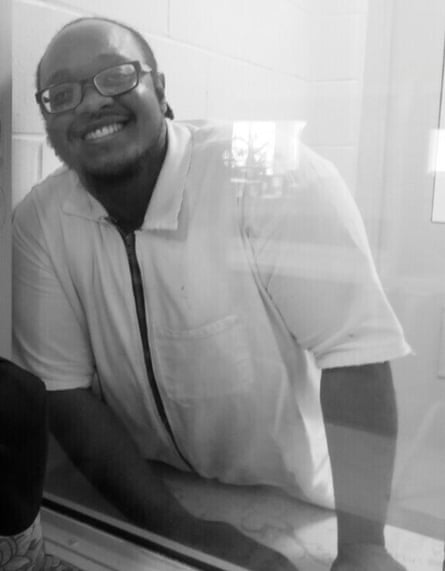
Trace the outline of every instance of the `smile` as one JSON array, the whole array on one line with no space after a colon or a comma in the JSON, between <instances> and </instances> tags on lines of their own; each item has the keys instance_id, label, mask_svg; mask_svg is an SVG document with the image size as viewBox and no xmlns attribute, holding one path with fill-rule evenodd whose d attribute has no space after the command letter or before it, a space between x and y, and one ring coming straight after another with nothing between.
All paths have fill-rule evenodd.
<instances>
[{"instance_id":1,"label":"smile","mask_svg":"<svg viewBox=\"0 0 445 571\"><path fill-rule=\"evenodd\" d=\"M124 125L121 123L114 123L112 124L103 126L92 131L87 133L84 138L87 141L96 141L115 134L123 129Z\"/></svg>"}]
</instances>

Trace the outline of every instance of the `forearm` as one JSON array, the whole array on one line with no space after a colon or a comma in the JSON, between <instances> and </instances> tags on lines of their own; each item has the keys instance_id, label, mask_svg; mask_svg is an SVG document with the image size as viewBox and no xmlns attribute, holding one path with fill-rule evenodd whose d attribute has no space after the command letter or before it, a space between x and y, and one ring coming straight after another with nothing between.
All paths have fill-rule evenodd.
<instances>
[{"instance_id":1,"label":"forearm","mask_svg":"<svg viewBox=\"0 0 445 571\"><path fill-rule=\"evenodd\" d=\"M251 569L261 571L272 569L279 571L296 570L284 557L245 536L228 524L201 520L186 511L140 455L135 445L109 408L85 390L50 392L49 401L51 430L77 466L98 489L135 524L179 542Z\"/></svg>"},{"instance_id":2,"label":"forearm","mask_svg":"<svg viewBox=\"0 0 445 571\"><path fill-rule=\"evenodd\" d=\"M182 522L191 518L162 481L155 475L148 462L143 459L132 440L109 408L86 390L60 391L49 393L51 430L74 463L95 487L133 523L149 530L181 540L184 532Z\"/></svg>"},{"instance_id":3,"label":"forearm","mask_svg":"<svg viewBox=\"0 0 445 571\"><path fill-rule=\"evenodd\" d=\"M339 549L343 545L351 543L361 543L384 544L383 528L386 520L393 472L397 430L397 420L395 398L390 369L388 364L374 364L370 365L325 370L322 375L321 400L325 420L328 445L333 474L335 497L338 521L338 535Z\"/></svg>"}]
</instances>

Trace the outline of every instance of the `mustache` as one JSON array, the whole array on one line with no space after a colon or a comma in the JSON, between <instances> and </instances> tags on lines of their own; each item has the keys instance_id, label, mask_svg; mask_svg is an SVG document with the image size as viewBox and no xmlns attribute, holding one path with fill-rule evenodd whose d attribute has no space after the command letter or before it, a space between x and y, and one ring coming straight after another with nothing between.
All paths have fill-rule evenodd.
<instances>
[{"instance_id":1,"label":"mustache","mask_svg":"<svg viewBox=\"0 0 445 571\"><path fill-rule=\"evenodd\" d=\"M84 137L88 132L112 123L128 123L132 118L132 114L121 110L110 110L112 109L99 112L89 113L84 113L74 120L68 131L68 136Z\"/></svg>"}]
</instances>

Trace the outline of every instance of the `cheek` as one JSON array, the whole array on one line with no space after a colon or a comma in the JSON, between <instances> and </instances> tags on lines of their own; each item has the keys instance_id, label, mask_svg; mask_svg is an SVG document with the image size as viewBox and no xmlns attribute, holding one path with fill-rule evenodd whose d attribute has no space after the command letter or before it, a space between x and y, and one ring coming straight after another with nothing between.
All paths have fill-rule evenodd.
<instances>
[{"instance_id":1,"label":"cheek","mask_svg":"<svg viewBox=\"0 0 445 571\"><path fill-rule=\"evenodd\" d=\"M143 85L139 85L139 90L134 93L134 97L132 99L133 111L140 116L142 116L145 121L152 122L157 119L159 115L162 115L161 103L155 91L154 87L147 87Z\"/></svg>"},{"instance_id":2,"label":"cheek","mask_svg":"<svg viewBox=\"0 0 445 571\"><path fill-rule=\"evenodd\" d=\"M53 149L57 156L64 162L69 162L69 154L70 152L68 146L67 131L63 124L58 121L46 122L46 129L47 139L50 145Z\"/></svg>"},{"instance_id":3,"label":"cheek","mask_svg":"<svg viewBox=\"0 0 445 571\"><path fill-rule=\"evenodd\" d=\"M67 141L67 126L64 121L62 117L56 119L52 119L46 122L46 132L49 140L53 146L56 144L62 144Z\"/></svg>"}]
</instances>

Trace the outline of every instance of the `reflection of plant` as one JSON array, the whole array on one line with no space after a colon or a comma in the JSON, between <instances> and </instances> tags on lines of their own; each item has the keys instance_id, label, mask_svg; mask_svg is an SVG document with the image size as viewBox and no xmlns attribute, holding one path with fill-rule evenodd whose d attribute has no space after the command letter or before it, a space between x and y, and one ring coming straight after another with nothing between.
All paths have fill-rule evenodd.
<instances>
[{"instance_id":1,"label":"reflection of plant","mask_svg":"<svg viewBox=\"0 0 445 571\"><path fill-rule=\"evenodd\" d=\"M237 168L241 170L246 170L250 169L258 174L262 174L266 172L267 166L267 154L270 145L266 142L259 146L255 146L252 142L237 136L232 141L231 151L227 151L224 155L223 158L226 165L232 168Z\"/></svg>"}]
</instances>

